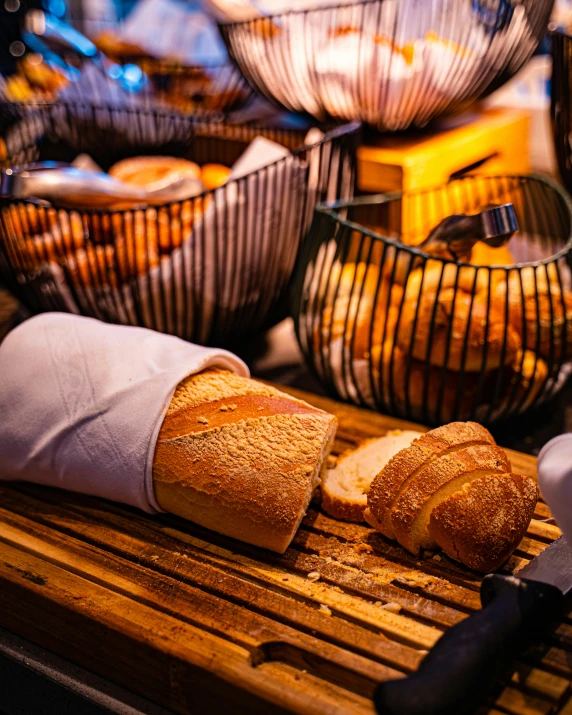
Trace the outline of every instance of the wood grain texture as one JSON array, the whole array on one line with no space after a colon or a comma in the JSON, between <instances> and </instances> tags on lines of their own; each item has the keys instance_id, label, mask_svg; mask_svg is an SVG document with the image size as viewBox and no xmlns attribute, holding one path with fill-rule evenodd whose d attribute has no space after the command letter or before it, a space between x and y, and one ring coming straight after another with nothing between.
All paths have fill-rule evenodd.
<instances>
[{"instance_id":1,"label":"wood grain texture","mask_svg":"<svg viewBox=\"0 0 572 715\"><path fill-rule=\"evenodd\" d=\"M36 486L3 484L0 488L0 625L178 713L201 713L228 706L233 712L374 713L371 698L376 683L412 672L444 631L479 608L480 575L438 553L415 557L364 524L351 524L332 520L313 502L289 550L282 556L236 542L169 515L150 517L132 509L101 500ZM509 715L534 715L572 712L570 685L572 677L572 611L544 641L532 643L514 665L514 671L481 712ZM340 433L333 455L394 428L423 428L324 398L286 389L291 394L338 415ZM560 534L542 501L524 539L503 570L510 573L528 562ZM509 451L514 470L535 475L535 458Z\"/></svg>"}]
</instances>

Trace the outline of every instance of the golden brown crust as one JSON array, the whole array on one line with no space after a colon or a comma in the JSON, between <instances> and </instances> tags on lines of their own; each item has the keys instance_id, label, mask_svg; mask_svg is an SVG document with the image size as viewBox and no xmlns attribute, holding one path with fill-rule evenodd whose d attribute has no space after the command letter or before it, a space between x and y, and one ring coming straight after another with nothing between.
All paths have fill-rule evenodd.
<instances>
[{"instance_id":1,"label":"golden brown crust","mask_svg":"<svg viewBox=\"0 0 572 715\"><path fill-rule=\"evenodd\" d=\"M524 348L534 351L546 359L552 355L555 360L561 360L564 349L568 358L572 353L572 294L561 287L556 270L527 267L520 271L514 271L496 285L493 296L496 304L505 312L508 292L508 306L509 324L518 335Z\"/></svg>"},{"instance_id":2,"label":"golden brown crust","mask_svg":"<svg viewBox=\"0 0 572 715\"><path fill-rule=\"evenodd\" d=\"M372 346L379 344L383 338L392 336L395 329L403 289L398 285L392 285L384 278L380 279L379 269L375 266L361 262L345 264L341 269L338 263L332 268L325 291L324 306L320 322L314 333L313 340L314 351L319 352L322 346L327 346L343 338L345 346L350 347L352 358L359 359L368 356Z\"/></svg>"},{"instance_id":3,"label":"golden brown crust","mask_svg":"<svg viewBox=\"0 0 572 715\"><path fill-rule=\"evenodd\" d=\"M432 510L429 525L429 532L436 543L451 557L478 571L487 572L497 569L511 554L521 541L533 515L538 496L537 487L532 477L509 473L484 476L466 485L460 490L448 497Z\"/></svg>"},{"instance_id":4,"label":"golden brown crust","mask_svg":"<svg viewBox=\"0 0 572 715\"><path fill-rule=\"evenodd\" d=\"M436 293L423 290L419 299L411 299L404 302L395 343L406 353L423 362L428 359L431 364L437 367L446 366L450 369L476 372L496 369L505 365L512 365L520 345L518 336L511 326L505 327L504 315L482 294L472 295L464 291L447 288Z\"/></svg>"},{"instance_id":5,"label":"golden brown crust","mask_svg":"<svg viewBox=\"0 0 572 715\"><path fill-rule=\"evenodd\" d=\"M183 381L177 389L164 421L156 448L153 469L155 494L160 507L213 530L282 553L292 539L321 475L335 433L336 421L335 417L259 383L223 370L207 370Z\"/></svg>"},{"instance_id":6,"label":"golden brown crust","mask_svg":"<svg viewBox=\"0 0 572 715\"><path fill-rule=\"evenodd\" d=\"M206 164L201 167L201 176L202 182L206 190L212 190L224 185L228 180L231 173L231 169L221 164Z\"/></svg>"},{"instance_id":7,"label":"golden brown crust","mask_svg":"<svg viewBox=\"0 0 572 715\"><path fill-rule=\"evenodd\" d=\"M391 521L395 535L400 544L416 555L422 548L432 549L436 546L430 537L427 526L432 509L439 502L444 490L456 491L465 483L486 474L510 471L510 463L503 450L495 445L487 444L478 444L441 456L435 461L423 466L408 482L390 510Z\"/></svg>"},{"instance_id":8,"label":"golden brown crust","mask_svg":"<svg viewBox=\"0 0 572 715\"><path fill-rule=\"evenodd\" d=\"M323 490L321 492L321 503L324 510L331 516L336 519L349 522L361 522L364 518L364 506L348 499L342 499Z\"/></svg>"},{"instance_id":9,"label":"golden brown crust","mask_svg":"<svg viewBox=\"0 0 572 715\"><path fill-rule=\"evenodd\" d=\"M108 173L112 176L126 182L140 186L147 186L171 176L175 178L181 176L201 179L201 170L197 164L181 158L154 156L138 156L119 161L110 168Z\"/></svg>"},{"instance_id":10,"label":"golden brown crust","mask_svg":"<svg viewBox=\"0 0 572 715\"><path fill-rule=\"evenodd\" d=\"M449 452L461 449L471 445L482 444L495 444L492 435L481 425L471 422L455 422L433 430L413 441L412 445L394 456L386 466L374 479L368 493L368 507L373 517L382 527L380 531L389 538L396 539L390 515L390 510L401 492L407 485L409 479L414 478L418 471L431 461Z\"/></svg>"}]
</instances>

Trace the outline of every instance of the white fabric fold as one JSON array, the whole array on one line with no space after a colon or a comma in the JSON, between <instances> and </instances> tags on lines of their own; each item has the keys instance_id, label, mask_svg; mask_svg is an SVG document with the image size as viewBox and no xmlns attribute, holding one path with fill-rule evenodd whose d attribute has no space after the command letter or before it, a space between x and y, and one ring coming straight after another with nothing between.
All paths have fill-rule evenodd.
<instances>
[{"instance_id":1,"label":"white fabric fold","mask_svg":"<svg viewBox=\"0 0 572 715\"><path fill-rule=\"evenodd\" d=\"M538 456L537 462L538 484L541 493L569 544L572 544L572 433L566 433L553 438L543 447Z\"/></svg>"},{"instance_id":2,"label":"white fabric fold","mask_svg":"<svg viewBox=\"0 0 572 715\"><path fill-rule=\"evenodd\" d=\"M172 336L160 334L143 328L111 325L89 318L60 313L46 313L28 320L9 334L0 347L0 480L28 481L119 501L152 513L160 510L153 494L152 467L156 441L166 412L178 382L208 367L222 367L248 377L248 368L240 359L226 350L196 346Z\"/></svg>"}]
</instances>

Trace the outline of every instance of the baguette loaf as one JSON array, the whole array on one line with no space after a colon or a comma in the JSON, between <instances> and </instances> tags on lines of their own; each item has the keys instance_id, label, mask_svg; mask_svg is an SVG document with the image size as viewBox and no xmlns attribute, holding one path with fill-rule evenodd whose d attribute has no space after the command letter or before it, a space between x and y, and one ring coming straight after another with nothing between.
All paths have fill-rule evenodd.
<instances>
[{"instance_id":1,"label":"baguette loaf","mask_svg":"<svg viewBox=\"0 0 572 715\"><path fill-rule=\"evenodd\" d=\"M290 397L270 387L224 370L210 369L188 378L178 386L161 428L154 457L153 474L155 495L160 508L228 536L281 553L288 547L305 513L313 492L318 485L335 434L336 418L303 402Z\"/></svg>"},{"instance_id":2,"label":"baguette loaf","mask_svg":"<svg viewBox=\"0 0 572 715\"><path fill-rule=\"evenodd\" d=\"M371 525L415 554L422 548L429 549L441 548L450 556L479 571L493 571L505 561L521 540L532 517L537 499L537 487L533 478L511 473L511 465L505 453L498 447L486 429L474 423L453 423L427 433L396 455L374 479L367 497L368 507L363 515Z\"/></svg>"}]
</instances>

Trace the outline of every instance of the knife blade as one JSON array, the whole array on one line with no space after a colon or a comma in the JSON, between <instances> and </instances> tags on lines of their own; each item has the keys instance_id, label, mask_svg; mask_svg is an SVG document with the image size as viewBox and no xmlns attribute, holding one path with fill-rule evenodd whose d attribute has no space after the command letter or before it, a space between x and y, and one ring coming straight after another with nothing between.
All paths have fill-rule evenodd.
<instances>
[{"instance_id":1,"label":"knife blade","mask_svg":"<svg viewBox=\"0 0 572 715\"><path fill-rule=\"evenodd\" d=\"M443 635L422 662L417 672L405 678L380 684L373 696L378 713L385 715L468 715L475 712L520 651L529 641L542 634L561 613L564 603L564 597L572 588L572 550L562 535L515 575L488 574L483 580L481 587L482 609L451 628Z\"/></svg>"}]
</instances>

